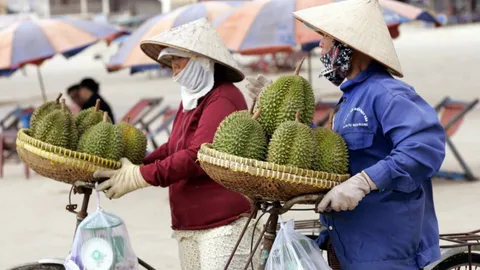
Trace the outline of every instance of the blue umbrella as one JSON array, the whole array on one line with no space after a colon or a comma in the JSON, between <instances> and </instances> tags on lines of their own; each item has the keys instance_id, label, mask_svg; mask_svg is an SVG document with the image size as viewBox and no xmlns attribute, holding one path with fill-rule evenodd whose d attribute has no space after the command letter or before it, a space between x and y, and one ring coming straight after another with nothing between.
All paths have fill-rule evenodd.
<instances>
[{"instance_id":1,"label":"blue umbrella","mask_svg":"<svg viewBox=\"0 0 480 270\"><path fill-rule=\"evenodd\" d=\"M271 53L291 50L292 47L298 45L306 45L311 48L314 44L319 42L319 35L303 24L294 19L292 12L303 9L326 4L333 2L343 0L256 0L248 3L236 9L228 14L222 16L213 21L213 25L216 29L222 39L230 50L244 54L258 54ZM415 20L420 20L435 24L439 26L440 24L435 16L424 10L407 4L392 0L378 0L383 12L386 23L390 27L398 27L399 24Z\"/></svg>"},{"instance_id":2,"label":"blue umbrella","mask_svg":"<svg viewBox=\"0 0 480 270\"><path fill-rule=\"evenodd\" d=\"M170 29L201 18L206 17L211 21L217 17L227 12L244 3L243 1L207 1L181 7L165 14L161 14L151 18L145 22L126 39L122 44L120 49L112 57L106 66L109 71L116 71L125 68L130 68L130 74L151 69L156 69L161 68L159 64L153 61L140 50L139 43L143 40L149 38L162 32L170 30Z\"/></svg>"},{"instance_id":3,"label":"blue umbrella","mask_svg":"<svg viewBox=\"0 0 480 270\"><path fill-rule=\"evenodd\" d=\"M118 36L127 32L123 29L112 25L65 17L56 17L47 19L29 19L14 23L0 30L0 76L8 76L25 65L32 64L39 66L46 60L58 54L62 54L66 58L72 57L91 45L102 39L107 41L111 41ZM46 98L45 91L39 69L37 69L42 90L44 101Z\"/></svg>"}]
</instances>

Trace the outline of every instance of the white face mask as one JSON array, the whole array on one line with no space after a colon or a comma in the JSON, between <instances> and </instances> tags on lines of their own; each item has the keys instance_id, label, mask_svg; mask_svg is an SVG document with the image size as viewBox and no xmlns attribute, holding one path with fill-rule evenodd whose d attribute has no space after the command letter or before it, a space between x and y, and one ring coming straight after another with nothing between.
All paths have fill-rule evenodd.
<instances>
[{"instance_id":1,"label":"white face mask","mask_svg":"<svg viewBox=\"0 0 480 270\"><path fill-rule=\"evenodd\" d=\"M173 78L174 81L181 85L181 93L183 109L186 110L191 110L196 108L198 104L198 99L199 99L207 94L212 90L214 83L214 62L207 58L199 56L193 57L185 52L169 48L164 50L160 55L161 58L164 55L173 55L181 57L188 57L190 59L184 69Z\"/></svg>"}]
</instances>

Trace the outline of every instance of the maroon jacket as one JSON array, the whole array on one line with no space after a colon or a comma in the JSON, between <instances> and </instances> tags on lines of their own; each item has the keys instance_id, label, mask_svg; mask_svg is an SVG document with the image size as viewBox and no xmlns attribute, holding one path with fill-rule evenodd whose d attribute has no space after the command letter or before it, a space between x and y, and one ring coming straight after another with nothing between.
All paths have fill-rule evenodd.
<instances>
[{"instance_id":1,"label":"maroon jacket","mask_svg":"<svg viewBox=\"0 0 480 270\"><path fill-rule=\"evenodd\" d=\"M251 213L251 204L243 195L225 188L210 178L201 168L197 160L197 153L201 145L206 142L212 142L215 133L218 126L223 119L234 111L247 109L245 98L238 88L231 83L219 83L212 91L198 101L198 106L193 110L184 112L181 103L173 124L172 132L167 142L154 151L144 159L144 165L140 167L141 174L146 181L154 186L169 187L170 202L172 222L172 228L176 230L194 230L211 228L225 225L235 220L243 213Z\"/></svg>"}]
</instances>

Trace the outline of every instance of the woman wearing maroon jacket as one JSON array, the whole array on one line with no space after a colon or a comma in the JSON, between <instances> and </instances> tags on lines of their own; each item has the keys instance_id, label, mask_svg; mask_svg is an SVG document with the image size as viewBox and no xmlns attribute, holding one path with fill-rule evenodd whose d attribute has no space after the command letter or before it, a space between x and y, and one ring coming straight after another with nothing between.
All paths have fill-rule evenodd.
<instances>
[{"instance_id":1,"label":"woman wearing maroon jacket","mask_svg":"<svg viewBox=\"0 0 480 270\"><path fill-rule=\"evenodd\" d=\"M223 44L215 31L205 19L200 19L163 33L141 43L142 51L153 59L172 68L174 81L180 84L182 101L178 109L171 134L168 141L145 158L143 166L137 166L122 158L122 169L95 172L95 177L110 179L99 185L99 190L104 190L108 198L118 198L131 191L150 186L169 187L172 224L179 246L182 269L198 269L207 270L223 269L251 210L251 203L242 195L227 189L213 181L201 168L196 160L198 151L202 143L212 142L217 127L224 118L235 111L248 109L245 99L240 90L232 83L244 80L244 75L237 67L234 59ZM250 250L249 241L250 237L245 237L245 241L238 249L230 269L242 269L248 258ZM249 230L250 235L254 230L253 225Z\"/></svg>"}]
</instances>

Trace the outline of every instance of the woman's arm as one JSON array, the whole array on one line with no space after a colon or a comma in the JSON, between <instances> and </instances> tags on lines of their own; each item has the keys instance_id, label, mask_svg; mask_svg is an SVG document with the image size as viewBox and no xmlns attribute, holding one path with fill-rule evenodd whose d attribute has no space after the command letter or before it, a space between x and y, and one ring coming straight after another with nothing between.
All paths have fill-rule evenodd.
<instances>
[{"instance_id":1,"label":"woman's arm","mask_svg":"<svg viewBox=\"0 0 480 270\"><path fill-rule=\"evenodd\" d=\"M384 109L378 114L378 119L381 125L384 135L391 139L394 148L388 156L374 165L364 170L376 185L381 192L384 189L392 189L404 192L411 192L417 189L421 185L423 181L432 177L440 168L443 162L445 155L445 133L443 127L439 121L435 111L420 96L413 94L410 98L400 95L391 96L391 98Z\"/></svg>"},{"instance_id":2,"label":"woman's arm","mask_svg":"<svg viewBox=\"0 0 480 270\"><path fill-rule=\"evenodd\" d=\"M223 97L219 97L212 100L206 105L203 111L193 139L188 147L173 154L161 160L157 160L150 164L142 166L140 169L143 178L152 185L166 187L181 180L199 176L205 174L197 161L197 153L202 143L212 142L217 128L223 119L233 112L237 110L231 101Z\"/></svg>"},{"instance_id":3,"label":"woman's arm","mask_svg":"<svg viewBox=\"0 0 480 270\"><path fill-rule=\"evenodd\" d=\"M144 165L150 164L157 160L161 160L166 158L168 155L168 140L167 142L163 144L148 155L144 158L143 163Z\"/></svg>"}]
</instances>

